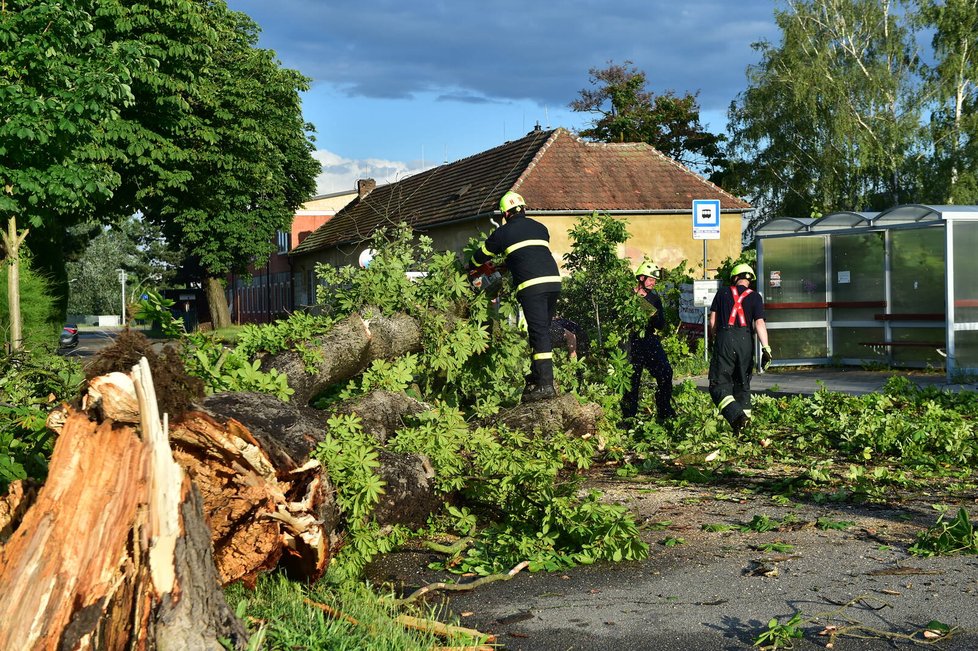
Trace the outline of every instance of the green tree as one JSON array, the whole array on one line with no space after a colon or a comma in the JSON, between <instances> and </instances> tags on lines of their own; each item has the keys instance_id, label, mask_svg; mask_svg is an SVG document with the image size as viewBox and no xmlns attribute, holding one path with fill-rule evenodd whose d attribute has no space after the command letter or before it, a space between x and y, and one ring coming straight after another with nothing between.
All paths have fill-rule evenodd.
<instances>
[{"instance_id":1,"label":"green tree","mask_svg":"<svg viewBox=\"0 0 978 651\"><path fill-rule=\"evenodd\" d=\"M584 327L592 340L600 342L615 334L621 342L626 340L629 333L645 323L647 316L642 309L632 289L635 283L629 260L618 257L617 248L628 240L628 233L625 223L607 214L597 212L579 219L571 231L571 252L564 254L564 267L570 274L563 284L558 307L559 313Z\"/></svg>"},{"instance_id":2,"label":"green tree","mask_svg":"<svg viewBox=\"0 0 978 651\"><path fill-rule=\"evenodd\" d=\"M166 228L167 238L195 254L212 279L267 252L274 232L313 191L318 166L312 158L308 127L300 118L298 94L307 81L294 72L280 69L271 52L255 49L256 27L244 14L230 11L222 1L162 0L122 3L117 0L82 0L67 7L55 0L11 0L0 6L0 217L7 220L8 258L16 260L15 240L22 236L13 219L30 225L30 246L37 260L52 265L50 277L64 289L65 235L73 224L96 218L107 221L141 212L151 221Z\"/></svg>"},{"instance_id":3,"label":"green tree","mask_svg":"<svg viewBox=\"0 0 978 651\"><path fill-rule=\"evenodd\" d=\"M973 203L978 201L978 42L974 39L978 29L978 0L918 0L921 26L934 31L932 42L935 63L926 69L925 78L928 82L928 97L932 97L933 107L930 124L934 158L930 176L925 186L930 193L926 200L938 203Z\"/></svg>"},{"instance_id":4,"label":"green tree","mask_svg":"<svg viewBox=\"0 0 978 651\"><path fill-rule=\"evenodd\" d=\"M107 228L97 224L82 226L76 230L95 230L98 234L89 239L87 247L77 260L67 262L70 291L68 306L68 314L114 314L120 312L120 286L117 270L122 269L127 272L127 294L137 296L147 289L166 287L181 259L180 252L170 250L156 226L136 216L130 216Z\"/></svg>"},{"instance_id":5,"label":"green tree","mask_svg":"<svg viewBox=\"0 0 978 651\"><path fill-rule=\"evenodd\" d=\"M723 146L725 136L712 134L704 129L700 122L700 109L695 95L688 93L681 97L670 91L658 96L647 89L647 79L645 73L632 66L631 60L619 65L609 61L606 69L593 68L589 69L590 83L596 87L579 90L580 97L569 104L573 111L596 114L590 127L579 132L582 137L601 142L646 142L680 163L709 175L716 175L725 168Z\"/></svg>"},{"instance_id":6,"label":"green tree","mask_svg":"<svg viewBox=\"0 0 978 651\"><path fill-rule=\"evenodd\" d=\"M6 226L4 241L8 266L8 302L11 315L11 338L14 348L20 344L18 272L20 245L30 231L19 231L17 224L30 225L34 240L44 240L44 234L63 233L65 228L93 211L94 207L109 200L121 177L111 163L121 155L106 139L106 127L133 98L131 91L132 70L148 64L137 44L108 45L96 18L97 14L109 19L124 12L120 3L106 0L80 0L66 4L49 0L9 0L0 5L0 219ZM42 261L51 259L41 246L32 248Z\"/></svg>"},{"instance_id":7,"label":"green tree","mask_svg":"<svg viewBox=\"0 0 978 651\"><path fill-rule=\"evenodd\" d=\"M28 350L35 350L39 347L53 348L61 326L61 319L51 292L50 282L44 275L32 269L32 258L26 249L20 250L19 280L22 299L20 308L23 330L21 341ZM0 274L0 338L9 337L12 324L12 315L10 310L8 286L9 278L8 274Z\"/></svg>"},{"instance_id":8,"label":"green tree","mask_svg":"<svg viewBox=\"0 0 978 651\"><path fill-rule=\"evenodd\" d=\"M221 328L231 323L223 290L223 278L230 272L245 272L249 264L262 264L273 251L276 230L289 228L295 209L313 195L320 166L312 156L311 126L302 120L299 92L308 89L308 80L295 71L281 68L271 51L256 48L258 28L246 15L214 5L211 19L221 37L209 64L199 71L198 91L191 106L196 125L175 139L189 155L190 178L169 193L143 205L148 217L163 227L168 240L178 244L201 265L213 324Z\"/></svg>"},{"instance_id":9,"label":"green tree","mask_svg":"<svg viewBox=\"0 0 978 651\"><path fill-rule=\"evenodd\" d=\"M798 0L774 14L782 35L779 43L761 42L754 46L761 56L761 62L748 68L748 87L730 106L732 175L737 189L759 207L752 227L776 216L804 217L840 209L877 210L913 199L918 188L916 173L925 151L921 126L922 107L914 35L907 17L893 12L893 3L874 0Z\"/></svg>"}]
</instances>

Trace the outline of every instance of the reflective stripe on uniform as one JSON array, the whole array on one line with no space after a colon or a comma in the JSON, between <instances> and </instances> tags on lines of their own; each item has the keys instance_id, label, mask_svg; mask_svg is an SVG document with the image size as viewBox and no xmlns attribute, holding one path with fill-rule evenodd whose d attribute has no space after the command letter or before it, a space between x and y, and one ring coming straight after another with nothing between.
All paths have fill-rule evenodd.
<instances>
[{"instance_id":1,"label":"reflective stripe on uniform","mask_svg":"<svg viewBox=\"0 0 978 651\"><path fill-rule=\"evenodd\" d=\"M549 242L545 240L541 240L526 240L516 243L505 249L504 254L507 256L514 251L529 246L543 246L549 248Z\"/></svg>"},{"instance_id":2,"label":"reflective stripe on uniform","mask_svg":"<svg viewBox=\"0 0 978 651\"><path fill-rule=\"evenodd\" d=\"M532 359L535 360L548 359L552 359L554 353L550 352L543 352L541 353L535 353L532 355Z\"/></svg>"},{"instance_id":3,"label":"reflective stripe on uniform","mask_svg":"<svg viewBox=\"0 0 978 651\"><path fill-rule=\"evenodd\" d=\"M490 251L486 248L486 244L487 243L483 242L481 247L481 251L487 256L491 258L492 256L493 258L495 254Z\"/></svg>"},{"instance_id":4,"label":"reflective stripe on uniform","mask_svg":"<svg viewBox=\"0 0 978 651\"><path fill-rule=\"evenodd\" d=\"M744 413L749 419L751 416L751 409L743 409Z\"/></svg>"},{"instance_id":5,"label":"reflective stripe on uniform","mask_svg":"<svg viewBox=\"0 0 978 651\"><path fill-rule=\"evenodd\" d=\"M559 283L563 281L560 275L556 276L544 276L528 280L519 285L516 290L518 292L524 289L535 285L554 282Z\"/></svg>"},{"instance_id":6,"label":"reflective stripe on uniform","mask_svg":"<svg viewBox=\"0 0 978 651\"><path fill-rule=\"evenodd\" d=\"M718 408L721 412L725 407L736 401L735 400L734 396L728 395L721 399L721 400L718 404Z\"/></svg>"}]
</instances>

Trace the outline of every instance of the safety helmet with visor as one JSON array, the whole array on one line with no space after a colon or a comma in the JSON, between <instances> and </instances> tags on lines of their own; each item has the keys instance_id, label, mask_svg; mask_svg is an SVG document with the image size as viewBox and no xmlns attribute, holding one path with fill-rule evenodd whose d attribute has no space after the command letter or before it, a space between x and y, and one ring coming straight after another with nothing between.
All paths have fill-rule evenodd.
<instances>
[{"instance_id":1,"label":"safety helmet with visor","mask_svg":"<svg viewBox=\"0 0 978 651\"><path fill-rule=\"evenodd\" d=\"M655 263L650 260L644 260L635 271L635 276L639 277L643 276L650 277L657 279L661 279L662 275L662 271Z\"/></svg>"},{"instance_id":2,"label":"safety helmet with visor","mask_svg":"<svg viewBox=\"0 0 978 651\"><path fill-rule=\"evenodd\" d=\"M512 191L508 191L501 197L499 204L499 208L502 213L505 214L520 207L525 207L526 203L523 197L519 194Z\"/></svg>"}]
</instances>

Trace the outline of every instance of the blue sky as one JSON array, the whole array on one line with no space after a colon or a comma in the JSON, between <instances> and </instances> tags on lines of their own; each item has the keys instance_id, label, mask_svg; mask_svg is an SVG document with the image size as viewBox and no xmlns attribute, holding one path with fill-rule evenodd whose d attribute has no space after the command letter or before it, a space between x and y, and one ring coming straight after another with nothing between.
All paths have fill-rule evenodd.
<instances>
[{"instance_id":1,"label":"blue sky","mask_svg":"<svg viewBox=\"0 0 978 651\"><path fill-rule=\"evenodd\" d=\"M629 60L647 76L652 92L698 93L704 123L714 132L725 130L727 106L746 85L745 68L759 59L750 44L763 39L778 41L773 13L778 0L618 0L614 3L573 0L542 2L507 0L420 0L416 2L377 0L227 0L230 8L249 14L261 28L260 46L274 50L283 64L312 78L312 89L303 96L304 115L316 128L317 158L324 164L318 191L325 194L354 188L357 178L373 177L380 183L394 181L418 170L469 156L524 135L536 125L577 129L587 126L591 116L570 111L568 105L589 82L588 69Z\"/></svg>"}]
</instances>

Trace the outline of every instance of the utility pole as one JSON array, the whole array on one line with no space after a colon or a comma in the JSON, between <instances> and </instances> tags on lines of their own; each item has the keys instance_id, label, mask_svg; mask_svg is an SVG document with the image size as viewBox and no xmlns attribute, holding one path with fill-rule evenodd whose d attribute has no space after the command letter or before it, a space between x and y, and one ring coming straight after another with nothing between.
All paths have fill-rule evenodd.
<instances>
[{"instance_id":1,"label":"utility pole","mask_svg":"<svg viewBox=\"0 0 978 651\"><path fill-rule=\"evenodd\" d=\"M127 275L125 270L120 268L121 269L116 269L121 285L122 292L121 297L121 320L120 325L126 325L126 281Z\"/></svg>"}]
</instances>

